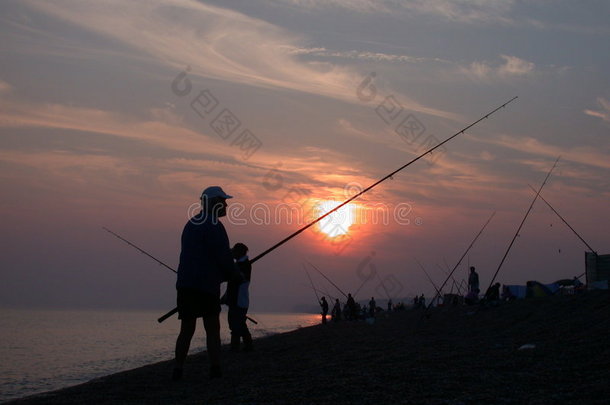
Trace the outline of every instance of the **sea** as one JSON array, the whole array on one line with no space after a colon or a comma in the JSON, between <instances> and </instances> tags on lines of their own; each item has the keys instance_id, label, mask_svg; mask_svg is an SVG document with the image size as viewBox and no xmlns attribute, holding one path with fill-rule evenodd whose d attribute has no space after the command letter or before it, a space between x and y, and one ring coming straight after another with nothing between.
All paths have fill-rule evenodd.
<instances>
[{"instance_id":1,"label":"sea","mask_svg":"<svg viewBox=\"0 0 610 405\"><path fill-rule=\"evenodd\" d=\"M95 378L161 361L172 359L175 342L179 329L179 322L175 316L160 324L155 320L165 311L64 310L0 309L0 402L83 383ZM320 323L320 315L299 313L248 313L258 324L248 323L254 339ZM202 322L199 322L191 346L190 353L197 353L205 349L205 337ZM221 336L224 344L229 342L230 337L226 321L226 311L221 316Z\"/></svg>"}]
</instances>

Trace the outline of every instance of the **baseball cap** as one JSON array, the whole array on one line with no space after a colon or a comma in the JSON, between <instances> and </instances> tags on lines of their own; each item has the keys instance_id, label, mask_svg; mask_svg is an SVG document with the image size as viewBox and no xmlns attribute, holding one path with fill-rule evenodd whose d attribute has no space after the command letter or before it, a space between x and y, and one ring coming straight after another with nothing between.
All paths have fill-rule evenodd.
<instances>
[{"instance_id":1,"label":"baseball cap","mask_svg":"<svg viewBox=\"0 0 610 405\"><path fill-rule=\"evenodd\" d=\"M233 198L233 196L226 194L221 187L217 186L210 186L205 189L202 193L201 198L202 199L205 197L209 199L217 197L228 199Z\"/></svg>"}]
</instances>

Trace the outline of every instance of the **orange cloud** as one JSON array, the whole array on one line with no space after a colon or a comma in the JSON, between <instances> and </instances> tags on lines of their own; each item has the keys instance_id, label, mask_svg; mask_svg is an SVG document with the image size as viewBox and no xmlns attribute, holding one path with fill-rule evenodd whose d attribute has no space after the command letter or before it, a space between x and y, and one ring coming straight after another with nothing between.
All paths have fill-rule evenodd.
<instances>
[{"instance_id":1,"label":"orange cloud","mask_svg":"<svg viewBox=\"0 0 610 405\"><path fill-rule=\"evenodd\" d=\"M609 101L602 97L598 97L597 102L600 109L596 110L584 109L584 113L590 116L596 117L601 119L606 122L610 122L610 101Z\"/></svg>"}]
</instances>

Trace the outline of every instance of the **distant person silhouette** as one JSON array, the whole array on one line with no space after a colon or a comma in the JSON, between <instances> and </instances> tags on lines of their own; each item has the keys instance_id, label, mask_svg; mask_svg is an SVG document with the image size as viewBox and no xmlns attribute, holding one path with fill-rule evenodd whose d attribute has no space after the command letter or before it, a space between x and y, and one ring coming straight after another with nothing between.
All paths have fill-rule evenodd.
<instances>
[{"instance_id":1,"label":"distant person silhouette","mask_svg":"<svg viewBox=\"0 0 610 405\"><path fill-rule=\"evenodd\" d=\"M341 305L339 301L339 299L336 299L335 303L331 312L332 320L336 322L337 322L341 320L341 314L342 310L341 309Z\"/></svg>"},{"instance_id":2,"label":"distant person silhouette","mask_svg":"<svg viewBox=\"0 0 610 405\"><path fill-rule=\"evenodd\" d=\"M475 267L471 265L470 269L470 273L468 278L468 282L469 292L472 292L478 295L480 291L479 286L479 276L477 272L475 271Z\"/></svg>"},{"instance_id":3,"label":"distant person silhouette","mask_svg":"<svg viewBox=\"0 0 610 405\"><path fill-rule=\"evenodd\" d=\"M356 304L354 299L351 294L352 293L348 293L348 295L346 305L348 310L347 313L347 318L348 320L352 320L355 318L356 314Z\"/></svg>"},{"instance_id":4,"label":"distant person silhouette","mask_svg":"<svg viewBox=\"0 0 610 405\"><path fill-rule=\"evenodd\" d=\"M392 300L391 297L388 301L387 306L387 311L390 312L392 311L393 303L392 305Z\"/></svg>"},{"instance_id":5,"label":"distant person silhouette","mask_svg":"<svg viewBox=\"0 0 610 405\"><path fill-rule=\"evenodd\" d=\"M236 352L240 350L241 339L243 339L244 347L244 351L248 352L253 350L253 345L252 338L247 326L247 314L249 306L249 288L251 277L252 266L247 255L248 247L242 243L236 243L232 249L232 253L241 276L227 283L226 300L229 308L227 317L231 334L231 350Z\"/></svg>"},{"instance_id":6,"label":"distant person silhouette","mask_svg":"<svg viewBox=\"0 0 610 405\"><path fill-rule=\"evenodd\" d=\"M322 311L322 324L326 324L327 322L327 317L329 309L329 305L324 296L322 298L321 296L321 301L319 303L321 307Z\"/></svg>"},{"instance_id":7,"label":"distant person silhouette","mask_svg":"<svg viewBox=\"0 0 610 405\"><path fill-rule=\"evenodd\" d=\"M421 308L425 308L426 306L426 302L424 294L422 293L419 298L419 305Z\"/></svg>"},{"instance_id":8,"label":"distant person silhouette","mask_svg":"<svg viewBox=\"0 0 610 405\"><path fill-rule=\"evenodd\" d=\"M226 230L218 219L226 215L227 199L233 198L216 185L205 189L201 196L201 211L187 222L182 232L180 261L177 273L177 306L181 325L175 348L175 361L172 380L182 379L183 368L188 352L191 340L195 331L197 318L203 318L203 323L206 333L206 343L210 366L210 378L221 377L220 351L221 347L219 314L221 310L220 305L220 284L238 273L233 260Z\"/></svg>"},{"instance_id":9,"label":"distant person silhouette","mask_svg":"<svg viewBox=\"0 0 610 405\"><path fill-rule=\"evenodd\" d=\"M369 302L369 315L373 317L375 316L376 306L376 302L373 296L371 299Z\"/></svg>"}]
</instances>

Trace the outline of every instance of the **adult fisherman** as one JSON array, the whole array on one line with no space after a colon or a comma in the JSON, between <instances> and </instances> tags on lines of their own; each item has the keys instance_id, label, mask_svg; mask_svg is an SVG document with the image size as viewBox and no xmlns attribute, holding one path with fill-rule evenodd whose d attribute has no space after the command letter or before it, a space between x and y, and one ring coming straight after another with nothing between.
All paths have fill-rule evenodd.
<instances>
[{"instance_id":1,"label":"adult fisherman","mask_svg":"<svg viewBox=\"0 0 610 405\"><path fill-rule=\"evenodd\" d=\"M212 186L205 189L201 196L201 211L187 222L182 232L180 261L177 273L177 306L181 325L175 348L175 362L172 379L177 380L182 378L183 368L188 352L191 340L195 331L197 318L203 318L203 323L206 333L207 350L210 364L210 378L221 377L220 353L221 347L219 314L221 310L220 303L220 284L234 277L238 277L239 273L235 267L226 231L219 219L226 215L226 200L233 197L224 192L221 187Z\"/></svg>"}]
</instances>

